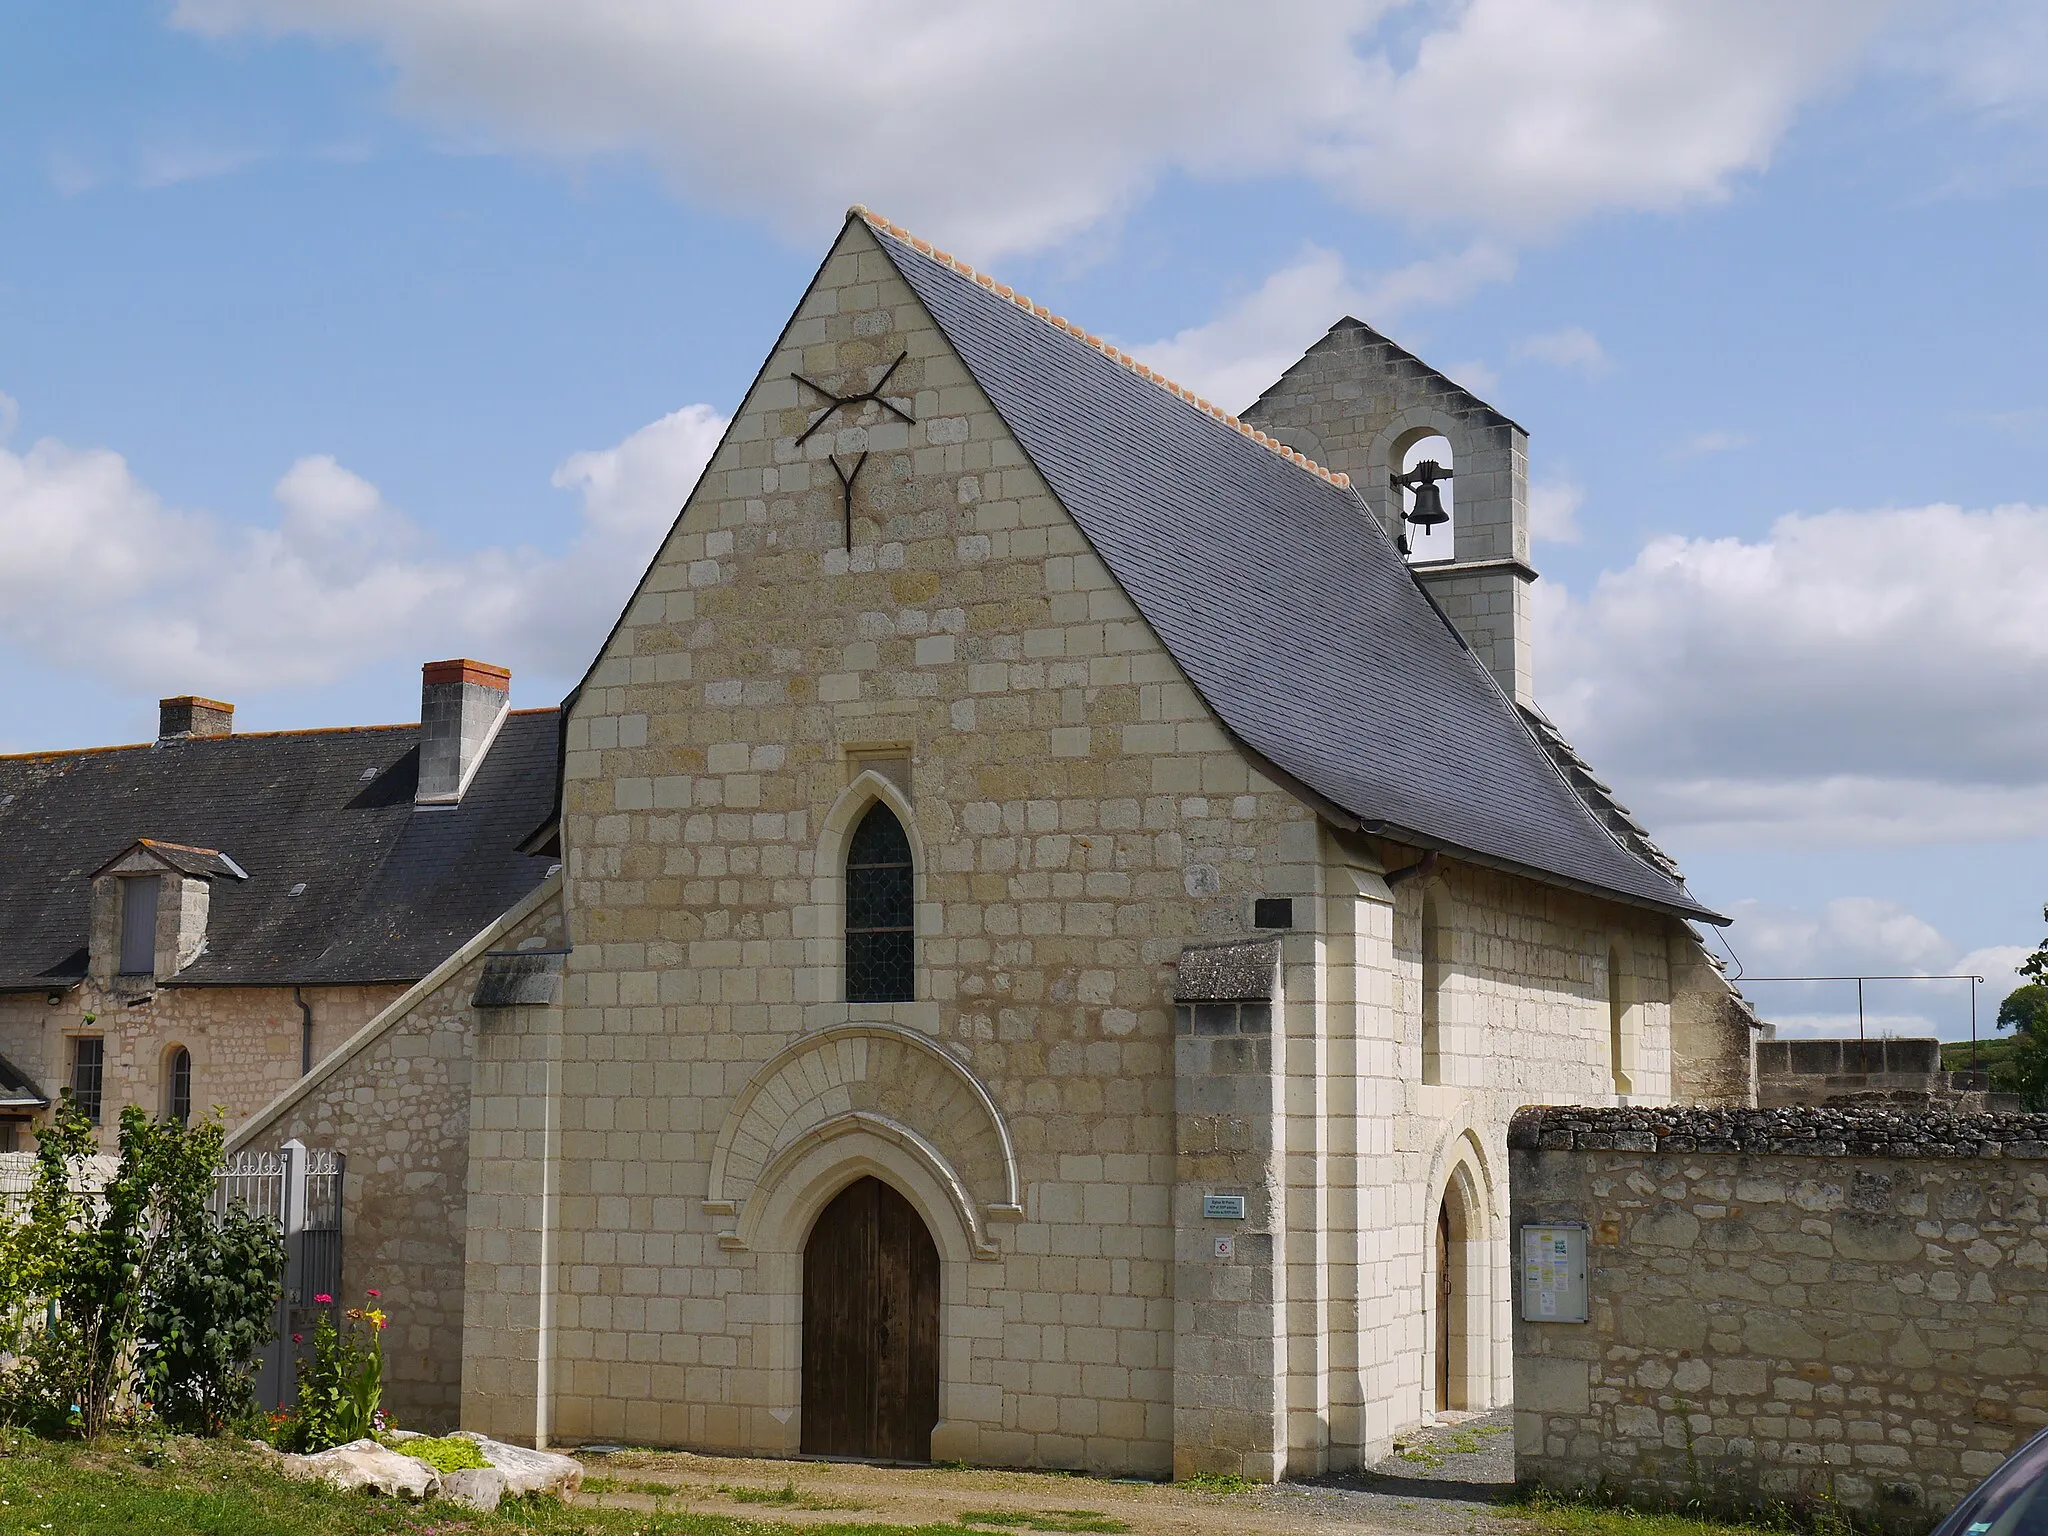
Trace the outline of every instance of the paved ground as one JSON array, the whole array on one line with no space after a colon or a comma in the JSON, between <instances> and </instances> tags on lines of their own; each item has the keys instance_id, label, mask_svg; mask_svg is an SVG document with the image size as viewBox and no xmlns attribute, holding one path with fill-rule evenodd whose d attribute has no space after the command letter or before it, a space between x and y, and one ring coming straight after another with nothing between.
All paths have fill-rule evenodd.
<instances>
[{"instance_id":1,"label":"paved ground","mask_svg":"<svg viewBox=\"0 0 2048 1536\"><path fill-rule=\"evenodd\" d=\"M814 1524L875 1521L910 1525L951 1521L984 1527L994 1536L1010 1531L1128 1531L1134 1536L1220 1536L1226 1533L1298 1536L1306 1523L1320 1536L1359 1532L1420 1532L1456 1536L1505 1527L1498 1505L1512 1489L1512 1442L1508 1413L1497 1413L1414 1433L1370 1472L1229 1493L1177 1485L1036 1473L875 1466L844 1462L786 1461L633 1451L584 1456L592 1498L600 1502Z\"/></svg>"}]
</instances>

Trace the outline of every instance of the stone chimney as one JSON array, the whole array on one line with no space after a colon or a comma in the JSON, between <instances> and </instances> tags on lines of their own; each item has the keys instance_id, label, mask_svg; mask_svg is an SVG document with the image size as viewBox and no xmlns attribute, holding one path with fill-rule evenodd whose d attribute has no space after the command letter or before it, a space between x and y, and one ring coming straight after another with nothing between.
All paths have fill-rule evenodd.
<instances>
[{"instance_id":1,"label":"stone chimney","mask_svg":"<svg viewBox=\"0 0 2048 1536\"><path fill-rule=\"evenodd\" d=\"M232 735L233 704L187 695L160 699L159 739L208 738Z\"/></svg>"},{"instance_id":2,"label":"stone chimney","mask_svg":"<svg viewBox=\"0 0 2048 1536\"><path fill-rule=\"evenodd\" d=\"M1526 434L1519 426L1373 329L1348 316L1340 321L1241 417L1332 470L1343 470L1392 536L1400 533L1400 492L1389 484L1408 451L1423 438L1442 435L1452 445L1453 558L1412 567L1471 647L1517 704L1534 704L1529 587L1538 575L1530 565Z\"/></svg>"},{"instance_id":3,"label":"stone chimney","mask_svg":"<svg viewBox=\"0 0 2048 1536\"><path fill-rule=\"evenodd\" d=\"M510 670L466 658L427 663L423 668L419 770L415 802L420 807L457 805L507 717Z\"/></svg>"}]
</instances>

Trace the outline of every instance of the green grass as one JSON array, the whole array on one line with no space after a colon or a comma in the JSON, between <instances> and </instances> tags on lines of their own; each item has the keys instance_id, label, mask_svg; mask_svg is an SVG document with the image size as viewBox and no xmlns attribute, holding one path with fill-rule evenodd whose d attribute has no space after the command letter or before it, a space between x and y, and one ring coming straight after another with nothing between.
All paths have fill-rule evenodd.
<instances>
[{"instance_id":1,"label":"green grass","mask_svg":"<svg viewBox=\"0 0 2048 1536\"><path fill-rule=\"evenodd\" d=\"M963 1512L959 1518L963 1525L1027 1530L1032 1532L1061 1533L1124 1532L1130 1528L1125 1522L1092 1510L1060 1510L1035 1512L1009 1511Z\"/></svg>"},{"instance_id":2,"label":"green grass","mask_svg":"<svg viewBox=\"0 0 2048 1536\"><path fill-rule=\"evenodd\" d=\"M787 1482L778 1490L735 1485L718 1485L716 1492L736 1502L799 1508L815 1511L830 1510L859 1510L861 1505L829 1500L796 1488L793 1482Z\"/></svg>"},{"instance_id":3,"label":"green grass","mask_svg":"<svg viewBox=\"0 0 2048 1536\"><path fill-rule=\"evenodd\" d=\"M1224 1495L1240 1493L1263 1486L1236 1473L1199 1472L1179 1481L1179 1486L1202 1492Z\"/></svg>"},{"instance_id":4,"label":"green grass","mask_svg":"<svg viewBox=\"0 0 2048 1536\"><path fill-rule=\"evenodd\" d=\"M424 1505L286 1480L265 1466L254 1453L218 1442L178 1438L95 1445L53 1443L0 1429L0 1536L354 1536L743 1536L991 1536L958 1523L911 1527L867 1522L803 1526L687 1512L652 1512L537 1499L511 1502L489 1517L443 1502ZM680 1492L672 1487L593 1479L594 1491ZM1085 1530L1113 1528L1069 1525L1033 1529Z\"/></svg>"},{"instance_id":5,"label":"green grass","mask_svg":"<svg viewBox=\"0 0 2048 1536\"><path fill-rule=\"evenodd\" d=\"M1791 1536L1848 1536L1850 1526L1838 1519L1728 1521L1686 1512L1647 1512L1585 1499L1568 1499L1536 1490L1502 1512L1530 1532L1548 1536Z\"/></svg>"},{"instance_id":6,"label":"green grass","mask_svg":"<svg viewBox=\"0 0 2048 1536\"><path fill-rule=\"evenodd\" d=\"M1508 1427L1501 1425L1481 1426L1470 1428L1456 1428L1443 1435L1420 1439L1395 1439L1394 1456L1398 1459L1431 1469L1440 1468L1451 1454L1483 1454L1489 1447L1485 1438L1509 1433Z\"/></svg>"},{"instance_id":7,"label":"green grass","mask_svg":"<svg viewBox=\"0 0 2048 1536\"><path fill-rule=\"evenodd\" d=\"M1979 1070L1995 1069L2008 1063L2018 1041L2012 1034L1994 1035L1979 1038L1976 1044L1976 1065ZM1971 1042L1943 1042L1940 1048L1941 1064L1944 1071L1970 1070L1971 1065Z\"/></svg>"}]
</instances>

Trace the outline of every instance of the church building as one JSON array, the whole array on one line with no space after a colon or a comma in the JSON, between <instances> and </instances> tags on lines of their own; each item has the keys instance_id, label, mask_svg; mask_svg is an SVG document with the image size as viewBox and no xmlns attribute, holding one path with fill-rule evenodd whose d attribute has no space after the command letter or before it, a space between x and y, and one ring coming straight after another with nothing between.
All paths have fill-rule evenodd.
<instances>
[{"instance_id":1,"label":"church building","mask_svg":"<svg viewBox=\"0 0 2048 1536\"><path fill-rule=\"evenodd\" d=\"M562 866L256 1116L237 1144L333 1146L349 1155L348 1284L381 1287L399 1324L389 1389L402 1413L530 1442L591 1442L1264 1479L1356 1467L1433 1413L1503 1404L1512 1385L1505 1128L1522 1104L1751 1100L1753 1019L1703 951L1695 924L1719 921L1535 706L1523 430L1359 321L1343 319L1239 418L895 226L854 209L637 589L561 716L557 811L527 845ZM1411 455L1439 437L1454 496L1450 531L1424 535L1440 493Z\"/></svg>"}]
</instances>

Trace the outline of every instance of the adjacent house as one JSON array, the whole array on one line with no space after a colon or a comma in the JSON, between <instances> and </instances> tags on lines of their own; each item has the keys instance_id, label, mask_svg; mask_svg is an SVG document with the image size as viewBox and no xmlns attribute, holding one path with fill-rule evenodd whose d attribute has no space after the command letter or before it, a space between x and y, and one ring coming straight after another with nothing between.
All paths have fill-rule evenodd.
<instances>
[{"instance_id":1,"label":"adjacent house","mask_svg":"<svg viewBox=\"0 0 2048 1536\"><path fill-rule=\"evenodd\" d=\"M554 803L556 711L509 709L509 673L474 661L448 661L424 668L421 724L234 735L231 705L192 696L162 700L159 738L139 745L0 757L0 1151L11 1150L65 1088L106 1128L129 1103L183 1121L221 1109L232 1127L283 1090L467 938L544 879L552 861L518 849Z\"/></svg>"}]
</instances>

